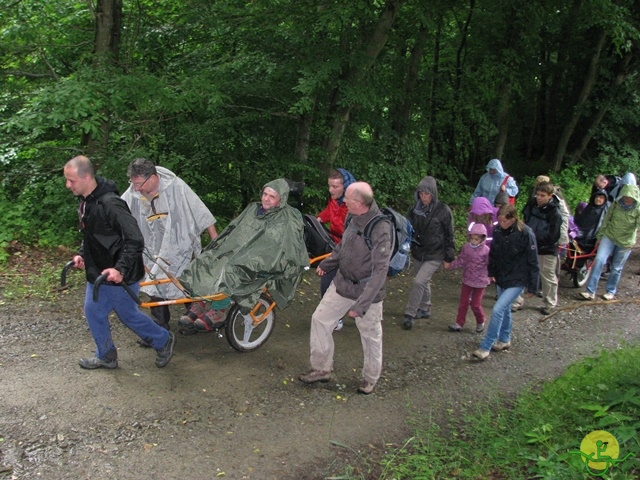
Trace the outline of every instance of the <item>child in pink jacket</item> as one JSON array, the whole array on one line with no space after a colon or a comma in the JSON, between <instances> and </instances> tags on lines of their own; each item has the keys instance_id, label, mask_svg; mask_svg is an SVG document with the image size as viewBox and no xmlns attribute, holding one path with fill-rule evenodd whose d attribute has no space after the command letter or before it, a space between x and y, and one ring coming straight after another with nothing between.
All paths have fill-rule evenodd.
<instances>
[{"instance_id":1,"label":"child in pink jacket","mask_svg":"<svg viewBox=\"0 0 640 480\"><path fill-rule=\"evenodd\" d=\"M482 305L482 299L486 288L490 282L488 275L489 247L486 243L487 229L482 223L475 223L469 227L469 242L464 245L455 261L451 263L450 268L463 268L462 281L463 283L460 298L456 322L448 327L450 331L457 332L461 331L465 323L467 311L470 305L476 320L476 333L484 332L485 324L485 315Z\"/></svg>"}]
</instances>

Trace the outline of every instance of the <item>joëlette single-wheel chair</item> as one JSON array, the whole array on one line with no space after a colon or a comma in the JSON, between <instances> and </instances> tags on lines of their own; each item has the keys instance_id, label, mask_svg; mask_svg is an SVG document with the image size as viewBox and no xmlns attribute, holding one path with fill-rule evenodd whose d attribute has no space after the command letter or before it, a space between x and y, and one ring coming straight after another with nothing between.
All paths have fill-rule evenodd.
<instances>
[{"instance_id":1,"label":"jo\u00eblette single-wheel chair","mask_svg":"<svg viewBox=\"0 0 640 480\"><path fill-rule=\"evenodd\" d=\"M227 340L232 347L240 352L249 352L260 347L268 340L275 326L276 314L274 297L282 298L281 291L273 290L273 295L267 290L275 285L271 283L261 283L259 287L252 291L252 295L260 291L255 306L249 310L251 303L244 302L244 309L234 301L229 308L224 322L215 326L214 331L221 335L220 331L224 328ZM315 265L330 254L333 244L325 227L317 222L313 226L304 221L304 245L292 246L281 241L276 251L269 250L267 257L275 262L282 261L289 267L292 263L286 258L285 253L300 254L309 257L309 265ZM145 251L144 255L159 267L164 275L140 283L140 287L145 287L171 283L185 296L181 298L151 302L143 302L127 285L121 284L140 307L148 308L159 306L184 304L203 301L208 302L225 300L235 295L228 292L194 296L181 283L179 279L169 273L160 263L163 259L154 257ZM262 252L256 252L249 255L240 255L247 250L232 248L239 243L242 246L251 247L259 244L263 237L258 236L266 229L257 229L251 222L246 229L247 233L234 243L226 241L241 230L239 221L233 227L229 226L211 243L218 242L226 236L224 245L231 245L231 249L221 253L228 261L227 253L231 252L250 263L256 258L262 258ZM302 196L305 183L286 180L289 187L289 194L297 203L296 207L299 211L303 205ZM205 269L220 260L207 254L208 246L199 257ZM107 278L103 275L94 282L93 297L97 301L100 286ZM257 269L251 271L259 277L268 272L272 264L265 266L266 272L259 263L252 265ZM61 279L62 287L66 285L67 271L73 266L73 262L68 262L62 270ZM292 284L297 284L305 269L310 268L307 266L295 273L297 281ZM239 263L242 273L246 274L248 263ZM277 223L289 226L288 221ZM282 210L282 215L291 215ZM215 247L212 251L219 252ZM278 264L277 270L283 265ZM251 213L247 217L254 217Z\"/></svg>"},{"instance_id":2,"label":"jo\u00eblette single-wheel chair","mask_svg":"<svg viewBox=\"0 0 640 480\"><path fill-rule=\"evenodd\" d=\"M267 289L264 289L253 309L244 315L239 306L234 303L229 309L225 321L215 329L219 331L223 328L228 342L234 349L240 352L250 352L260 347L267 341L274 329L276 318L276 303L272 298ZM226 299L228 295L219 293L203 296L189 297L184 288L175 277L158 279L139 283L141 287L145 286L158 285L165 283L173 283L185 294L185 298L175 299L153 302L143 302L126 284L121 284L140 307L147 308L165 305L177 305L203 301L218 301ZM93 300L97 301L101 284L105 282L107 275L100 275L93 285ZM68 270L73 267L73 261L69 261L62 269L61 278L61 286L66 288L66 278ZM310 259L311 264L318 262L330 254L327 254Z\"/></svg>"}]
</instances>

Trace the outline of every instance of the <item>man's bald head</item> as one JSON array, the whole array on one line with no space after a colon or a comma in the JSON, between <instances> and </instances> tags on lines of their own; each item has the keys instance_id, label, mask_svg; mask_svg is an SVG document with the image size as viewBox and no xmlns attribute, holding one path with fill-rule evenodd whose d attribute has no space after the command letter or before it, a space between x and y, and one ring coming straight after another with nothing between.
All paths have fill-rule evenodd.
<instances>
[{"instance_id":1,"label":"man's bald head","mask_svg":"<svg viewBox=\"0 0 640 480\"><path fill-rule=\"evenodd\" d=\"M80 178L85 178L88 174L91 178L95 178L95 169L91 161L85 156L81 155L73 158L66 163L64 169L74 169Z\"/></svg>"},{"instance_id":2,"label":"man's bald head","mask_svg":"<svg viewBox=\"0 0 640 480\"><path fill-rule=\"evenodd\" d=\"M371 187L368 183L364 182L355 182L349 186L347 190L352 192L355 199L361 202L368 207L373 203L374 196L373 195L373 191Z\"/></svg>"},{"instance_id":3,"label":"man's bald head","mask_svg":"<svg viewBox=\"0 0 640 480\"><path fill-rule=\"evenodd\" d=\"M361 215L368 212L373 202L373 192L371 186L364 182L355 182L348 187L345 193L344 200L347 206L349 213L356 215Z\"/></svg>"},{"instance_id":4,"label":"man's bald head","mask_svg":"<svg viewBox=\"0 0 640 480\"><path fill-rule=\"evenodd\" d=\"M88 158L84 156L77 156L68 161L64 166L63 171L65 178L65 186L76 196L87 197L90 193L94 191L97 185L94 166Z\"/></svg>"}]
</instances>

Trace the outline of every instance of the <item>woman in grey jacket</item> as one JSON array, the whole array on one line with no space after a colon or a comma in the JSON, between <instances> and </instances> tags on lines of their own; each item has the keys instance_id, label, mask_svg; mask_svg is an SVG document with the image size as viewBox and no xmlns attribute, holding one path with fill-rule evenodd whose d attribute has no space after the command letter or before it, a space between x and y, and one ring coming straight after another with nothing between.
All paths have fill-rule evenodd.
<instances>
[{"instance_id":1,"label":"woman in grey jacket","mask_svg":"<svg viewBox=\"0 0 640 480\"><path fill-rule=\"evenodd\" d=\"M444 262L446 269L455 258L455 249L453 229L453 218L450 208L438 200L438 193L435 177L427 176L421 180L416 190L416 203L407 215L414 229L414 238L411 247L415 276L412 289L406 306L403 327L408 330L412 328L415 318L429 318L431 311L431 278Z\"/></svg>"}]
</instances>

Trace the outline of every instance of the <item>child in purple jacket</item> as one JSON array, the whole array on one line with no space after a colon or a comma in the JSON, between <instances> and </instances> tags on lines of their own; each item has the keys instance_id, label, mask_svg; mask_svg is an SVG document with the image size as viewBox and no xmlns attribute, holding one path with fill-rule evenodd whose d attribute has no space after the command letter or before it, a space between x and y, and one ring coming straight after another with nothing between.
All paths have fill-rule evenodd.
<instances>
[{"instance_id":1,"label":"child in purple jacket","mask_svg":"<svg viewBox=\"0 0 640 480\"><path fill-rule=\"evenodd\" d=\"M455 261L451 263L450 269L463 267L462 281L463 283L461 292L456 322L448 327L450 331L457 332L461 331L465 323L467 311L470 305L476 320L476 333L484 332L485 324L485 315L482 305L483 296L486 288L490 283L488 275L489 247L486 243L487 229L482 223L474 223L469 230L469 242L464 245Z\"/></svg>"}]
</instances>

